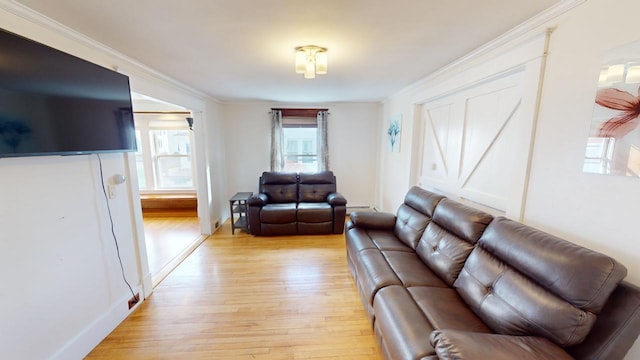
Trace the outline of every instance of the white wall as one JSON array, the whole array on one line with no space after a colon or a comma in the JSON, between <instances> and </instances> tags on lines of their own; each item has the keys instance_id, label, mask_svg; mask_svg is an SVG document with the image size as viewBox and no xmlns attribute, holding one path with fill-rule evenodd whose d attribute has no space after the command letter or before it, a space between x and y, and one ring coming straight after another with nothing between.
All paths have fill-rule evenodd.
<instances>
[{"instance_id":1,"label":"white wall","mask_svg":"<svg viewBox=\"0 0 640 360\"><path fill-rule=\"evenodd\" d=\"M373 206L374 200L376 169L377 145L376 139L379 120L380 105L376 103L293 104L261 103L228 103L223 105L224 131L227 172L228 197L239 191L258 191L258 179L263 171L269 171L270 161L270 109L274 107L283 108L328 108L330 113L328 121L330 158L330 169L336 174L338 191L347 198L348 206Z\"/></svg>"},{"instance_id":2,"label":"white wall","mask_svg":"<svg viewBox=\"0 0 640 360\"><path fill-rule=\"evenodd\" d=\"M97 155L56 156L0 159L0 316L0 359L78 359L84 356L119 324L129 313L126 301L132 296L122 279L100 181ZM117 66L120 72L130 76L131 90L198 111L203 119L199 132L204 149L201 155L207 170L203 177L207 183L208 215L211 219L219 218L226 194L224 180L219 174L223 173L224 162L220 155L224 153L219 132L222 122L217 103L141 65L20 7L12 2L1 0L0 5L0 23L3 28L109 68ZM126 277L136 292L149 293L150 278L140 223L141 218L136 186L130 181L117 187L117 197L109 201ZM116 173L134 177L126 154L103 154L105 180Z\"/></svg>"},{"instance_id":3,"label":"white wall","mask_svg":"<svg viewBox=\"0 0 640 360\"><path fill-rule=\"evenodd\" d=\"M640 212L640 179L627 177L589 174L582 172L584 152L592 115L599 71L605 54L608 50L640 39L637 29L637 15L640 11L640 2L631 0L608 1L604 0L591 0L557 23L557 27L551 38L535 145L525 220L534 225L565 236L607 253L622 261L629 269L628 279L640 285L640 245L636 226Z\"/></svg>"},{"instance_id":4,"label":"white wall","mask_svg":"<svg viewBox=\"0 0 640 360\"><path fill-rule=\"evenodd\" d=\"M629 269L627 280L640 285L640 245L636 226L640 212L640 179L634 178L586 174L582 172L584 151L591 120L600 66L606 51L640 39L637 29L637 15L640 11L640 2L633 0L590 0L564 14L531 29L528 34L537 34L548 28L556 28L551 36L543 84L523 221L528 224L614 257ZM414 183L415 165L409 150L401 155L382 153L380 160L380 187L377 196L384 210L395 211L409 183ZM423 88L409 89L390 98L385 102L383 113L385 118L398 112L403 112L406 118L413 119L413 105L419 103L420 91L427 91ZM637 341L626 359L640 359L640 346ZM403 150L414 147L412 135L403 134ZM386 140L380 135L381 144Z\"/></svg>"},{"instance_id":5,"label":"white wall","mask_svg":"<svg viewBox=\"0 0 640 360\"><path fill-rule=\"evenodd\" d=\"M122 279L115 254L115 246L110 230L105 198L102 193L97 156L64 156L0 159L0 226L2 237L0 241L0 274L3 284L0 297L0 358L47 359L59 351L81 357L83 353L64 348L74 337L83 337L83 333L95 322L100 322L99 328L115 324L127 314L126 303L131 294ZM110 201L126 276L136 291L140 291L140 276L136 264L136 255L127 199L123 185L118 188L118 197ZM102 154L105 176L126 173L122 154Z\"/></svg>"},{"instance_id":6,"label":"white wall","mask_svg":"<svg viewBox=\"0 0 640 360\"><path fill-rule=\"evenodd\" d=\"M640 2L633 0L590 0L554 24L558 28L552 33L534 150L527 204L525 211L525 222L578 243L610 255L622 262L630 270L626 279L635 284L640 284L640 247L637 224L640 213L640 178L587 174L582 172L583 157L593 109L599 70L606 51L630 42L640 40L640 34L637 29L637 15L640 11ZM640 359L640 344L637 340L626 359Z\"/></svg>"}]
</instances>

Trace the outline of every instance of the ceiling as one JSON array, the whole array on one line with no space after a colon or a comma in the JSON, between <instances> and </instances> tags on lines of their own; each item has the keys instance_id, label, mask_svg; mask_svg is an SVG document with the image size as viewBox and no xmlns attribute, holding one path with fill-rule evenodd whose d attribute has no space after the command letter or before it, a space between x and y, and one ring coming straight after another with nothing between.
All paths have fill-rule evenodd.
<instances>
[{"instance_id":1,"label":"ceiling","mask_svg":"<svg viewBox=\"0 0 640 360\"><path fill-rule=\"evenodd\" d=\"M286 103L352 102L381 100L488 42L562 0L330 0L320 1L298 0L108 0L16 0L20 3L183 83L223 101L272 101ZM294 48L302 45L318 45L328 48L329 72L309 81L293 71Z\"/></svg>"}]
</instances>

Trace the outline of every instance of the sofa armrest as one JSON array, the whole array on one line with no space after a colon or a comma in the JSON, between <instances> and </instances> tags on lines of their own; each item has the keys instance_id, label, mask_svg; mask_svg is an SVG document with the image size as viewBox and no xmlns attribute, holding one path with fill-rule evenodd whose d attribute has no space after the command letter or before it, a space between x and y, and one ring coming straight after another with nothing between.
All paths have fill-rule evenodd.
<instances>
[{"instance_id":1,"label":"sofa armrest","mask_svg":"<svg viewBox=\"0 0 640 360\"><path fill-rule=\"evenodd\" d=\"M335 206L344 206L348 203L345 197L339 193L332 193L327 196L327 201L330 205Z\"/></svg>"},{"instance_id":2,"label":"sofa armrest","mask_svg":"<svg viewBox=\"0 0 640 360\"><path fill-rule=\"evenodd\" d=\"M480 333L452 330L436 330L431 333L430 340L439 360L482 360L486 359L499 360L511 360L515 359L522 360L568 360L573 359L562 348L543 337L527 336L516 336Z\"/></svg>"},{"instance_id":3,"label":"sofa armrest","mask_svg":"<svg viewBox=\"0 0 640 360\"><path fill-rule=\"evenodd\" d=\"M393 230L395 226L396 216L390 213L380 212L353 212L350 214L351 226L360 227L371 229L382 230Z\"/></svg>"},{"instance_id":4,"label":"sofa armrest","mask_svg":"<svg viewBox=\"0 0 640 360\"><path fill-rule=\"evenodd\" d=\"M622 281L610 296L602 311L598 316L593 327L583 342L568 348L567 352L576 358L595 360L616 360L623 359L640 334L640 287L627 282Z\"/></svg>"},{"instance_id":5,"label":"sofa armrest","mask_svg":"<svg viewBox=\"0 0 640 360\"><path fill-rule=\"evenodd\" d=\"M267 195L263 193L259 193L253 195L249 198L247 202L249 206L256 206L261 207L265 205L267 203L268 199Z\"/></svg>"}]
</instances>

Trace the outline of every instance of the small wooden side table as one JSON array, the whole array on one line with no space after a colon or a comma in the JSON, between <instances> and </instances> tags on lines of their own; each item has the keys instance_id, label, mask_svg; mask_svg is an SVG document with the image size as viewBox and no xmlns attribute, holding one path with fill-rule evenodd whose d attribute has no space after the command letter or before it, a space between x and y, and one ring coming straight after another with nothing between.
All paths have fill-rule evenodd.
<instances>
[{"instance_id":1,"label":"small wooden side table","mask_svg":"<svg viewBox=\"0 0 640 360\"><path fill-rule=\"evenodd\" d=\"M236 234L235 233L235 229L242 229L249 234L249 225L247 215L248 210L247 203L248 199L254 194L251 192L239 192L229 199L230 207L230 214L232 230L232 235Z\"/></svg>"}]
</instances>

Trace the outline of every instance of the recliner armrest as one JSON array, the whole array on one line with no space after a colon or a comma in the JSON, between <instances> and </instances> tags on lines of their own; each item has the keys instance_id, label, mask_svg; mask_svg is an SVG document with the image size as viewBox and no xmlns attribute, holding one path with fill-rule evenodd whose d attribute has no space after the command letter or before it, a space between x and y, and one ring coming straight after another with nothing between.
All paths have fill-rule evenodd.
<instances>
[{"instance_id":1,"label":"recliner armrest","mask_svg":"<svg viewBox=\"0 0 640 360\"><path fill-rule=\"evenodd\" d=\"M247 202L249 206L255 206L259 207L263 206L267 203L268 199L267 195L263 193L259 193L253 195L249 198Z\"/></svg>"},{"instance_id":2,"label":"recliner armrest","mask_svg":"<svg viewBox=\"0 0 640 360\"><path fill-rule=\"evenodd\" d=\"M393 230L395 226L396 218L394 214L382 212L352 212L350 215L351 224L356 227L361 227L370 229L383 230Z\"/></svg>"},{"instance_id":3,"label":"recliner armrest","mask_svg":"<svg viewBox=\"0 0 640 360\"><path fill-rule=\"evenodd\" d=\"M431 333L430 341L440 360L458 359L463 360L483 360L487 359L498 360L511 360L515 359L522 360L569 360L573 358L565 352L562 348L545 338L532 336L517 336L481 333L452 330L436 330Z\"/></svg>"},{"instance_id":4,"label":"recliner armrest","mask_svg":"<svg viewBox=\"0 0 640 360\"><path fill-rule=\"evenodd\" d=\"M327 196L327 201L330 205L335 206L343 206L347 204L347 201L345 197L339 193L332 193Z\"/></svg>"}]
</instances>

